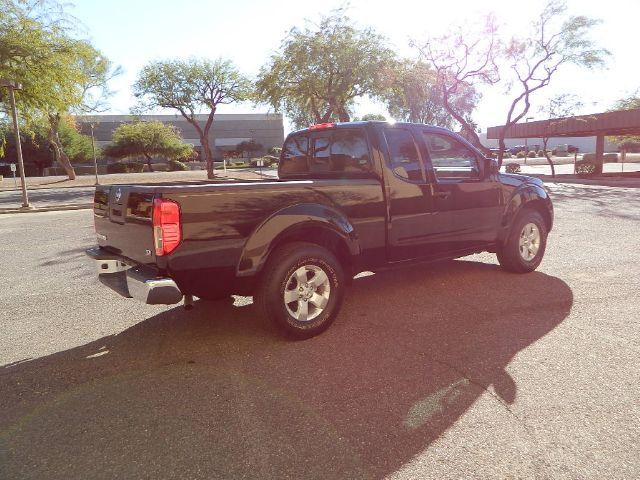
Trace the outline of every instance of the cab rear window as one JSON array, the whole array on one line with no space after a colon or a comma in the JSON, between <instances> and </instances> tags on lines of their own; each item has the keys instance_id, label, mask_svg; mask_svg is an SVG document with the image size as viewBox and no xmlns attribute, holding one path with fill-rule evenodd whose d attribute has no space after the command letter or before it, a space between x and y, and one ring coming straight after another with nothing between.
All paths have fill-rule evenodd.
<instances>
[{"instance_id":1,"label":"cab rear window","mask_svg":"<svg viewBox=\"0 0 640 480\"><path fill-rule=\"evenodd\" d=\"M279 174L288 176L295 175L316 176L334 176L343 177L361 174L371 170L371 160L367 141L364 130L359 129L338 129L331 131L325 131L293 136L288 138L283 147Z\"/></svg>"}]
</instances>

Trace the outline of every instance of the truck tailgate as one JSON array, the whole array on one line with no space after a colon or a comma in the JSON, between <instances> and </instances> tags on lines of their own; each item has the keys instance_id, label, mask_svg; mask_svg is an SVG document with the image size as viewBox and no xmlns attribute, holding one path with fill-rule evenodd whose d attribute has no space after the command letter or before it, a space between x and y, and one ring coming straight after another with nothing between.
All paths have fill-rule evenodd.
<instances>
[{"instance_id":1,"label":"truck tailgate","mask_svg":"<svg viewBox=\"0 0 640 480\"><path fill-rule=\"evenodd\" d=\"M129 185L115 185L111 186L97 186L94 197L94 217L97 240L98 245L108 250L142 264L154 264L156 259L153 244L153 236L152 217L154 192L151 188Z\"/></svg>"}]
</instances>

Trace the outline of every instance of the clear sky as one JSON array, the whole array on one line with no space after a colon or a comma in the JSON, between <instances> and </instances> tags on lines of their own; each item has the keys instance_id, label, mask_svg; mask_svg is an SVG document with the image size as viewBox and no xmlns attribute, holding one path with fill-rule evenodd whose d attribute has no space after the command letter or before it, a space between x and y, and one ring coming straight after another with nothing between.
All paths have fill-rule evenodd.
<instances>
[{"instance_id":1,"label":"clear sky","mask_svg":"<svg viewBox=\"0 0 640 480\"><path fill-rule=\"evenodd\" d=\"M190 56L221 57L231 58L244 73L253 76L277 48L289 29L315 20L333 8L345 5L342 0L325 0L318 2L287 0L268 2L253 0L77 0L70 12L82 23L85 35L116 64L123 68L124 73L112 82L111 88L116 92L111 102L111 113L128 113L135 101L129 90L140 68L150 60ZM578 70L570 66L559 72L547 89L534 99L532 116L538 117L537 108L548 96L561 93L572 93L580 97L584 105L582 113L598 112L609 108L615 100L635 92L640 86L640 39L637 21L640 16L640 0L568 0L569 12L602 19L602 24L594 29L593 38L612 53L606 69L598 71ZM420 39L446 32L449 27L462 21L473 22L489 11L495 12L505 34L528 29L544 4L543 0L460 0L454 1L410 0L404 1L352 0L349 4L349 15L361 26L371 26L387 37L400 55L409 56L414 53L408 46L409 39ZM491 86L482 90L483 97L473 117L482 129L502 123L507 109L505 91ZM220 113L240 113L267 111L268 107L246 104L221 107ZM367 100L359 102L356 114L386 113L383 106Z\"/></svg>"}]
</instances>

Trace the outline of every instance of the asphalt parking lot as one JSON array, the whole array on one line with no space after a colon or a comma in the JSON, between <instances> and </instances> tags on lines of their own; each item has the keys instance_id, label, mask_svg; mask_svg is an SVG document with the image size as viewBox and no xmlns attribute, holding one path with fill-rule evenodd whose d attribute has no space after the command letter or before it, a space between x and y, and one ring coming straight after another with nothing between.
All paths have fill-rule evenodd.
<instances>
[{"instance_id":1,"label":"asphalt parking lot","mask_svg":"<svg viewBox=\"0 0 640 480\"><path fill-rule=\"evenodd\" d=\"M93 243L92 213L88 210L0 216L0 317L0 479L215 478L322 478L457 479L461 478L640 479L640 297L640 190L574 185L552 185L557 220L539 271L521 276L500 271L493 255L484 254L429 267L418 266L356 279L337 322L325 334L304 342L285 342L257 315L249 301L198 302L190 313L179 307L150 307L121 298L101 285L82 251Z\"/></svg>"}]
</instances>

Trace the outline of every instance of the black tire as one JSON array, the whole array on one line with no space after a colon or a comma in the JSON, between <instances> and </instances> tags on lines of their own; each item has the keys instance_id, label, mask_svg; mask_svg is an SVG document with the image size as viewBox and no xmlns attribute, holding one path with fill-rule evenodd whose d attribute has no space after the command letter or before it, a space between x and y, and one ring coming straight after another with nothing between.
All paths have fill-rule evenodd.
<instances>
[{"instance_id":1,"label":"black tire","mask_svg":"<svg viewBox=\"0 0 640 480\"><path fill-rule=\"evenodd\" d=\"M311 243L293 242L279 248L271 254L263 271L254 301L263 314L268 318L287 336L297 339L306 339L322 333L333 323L342 303L345 285L343 268L334 255L324 248ZM285 289L291 294L298 295L298 279L293 277L297 271L309 267L308 276L310 286L305 288L313 290L305 293L313 295L317 293L328 296L324 307L316 307L312 300L298 299L290 303L285 303ZM312 270L319 269L325 273L328 280L316 288L311 284L316 274L323 278L319 273ZM304 322L299 320L292 314L297 314L299 308L301 318L307 311L310 318ZM302 301L308 306L300 306Z\"/></svg>"},{"instance_id":2,"label":"black tire","mask_svg":"<svg viewBox=\"0 0 640 480\"><path fill-rule=\"evenodd\" d=\"M541 215L533 209L526 208L519 213L514 221L507 238L502 247L497 250L497 257L499 262L503 269L516 273L527 273L535 270L540 264L543 258L545 252L547 240L547 230L546 225ZM525 259L521 253L520 248L520 237L525 227L532 223L538 228L540 239L539 246L534 257L530 259Z\"/></svg>"}]
</instances>

